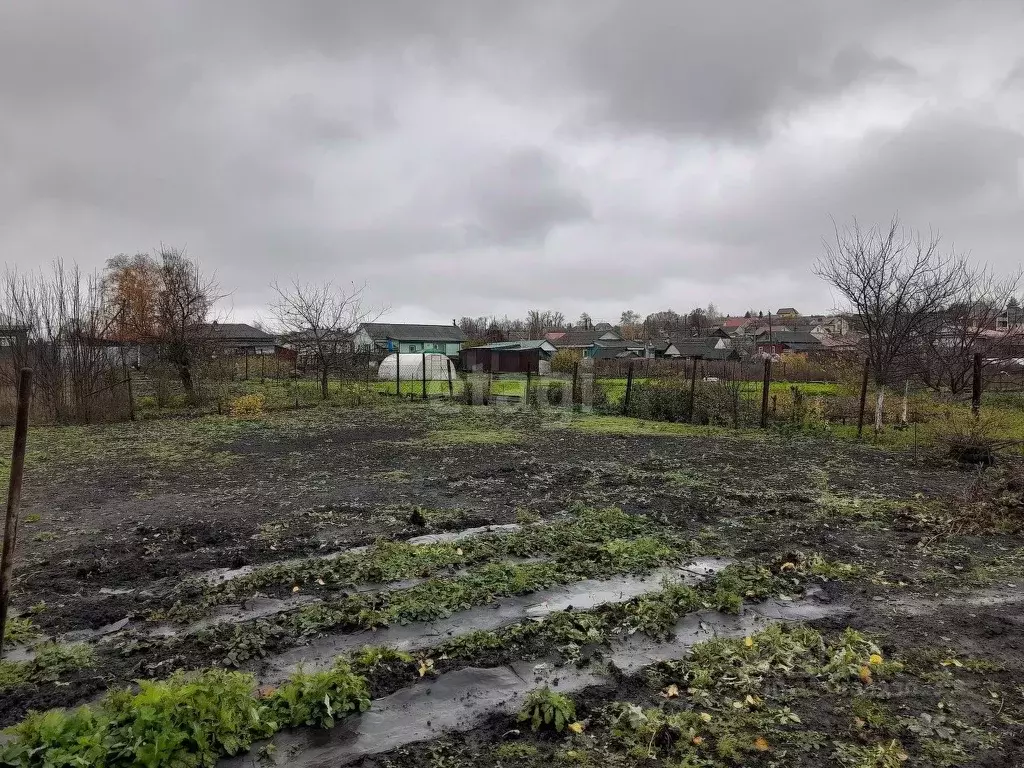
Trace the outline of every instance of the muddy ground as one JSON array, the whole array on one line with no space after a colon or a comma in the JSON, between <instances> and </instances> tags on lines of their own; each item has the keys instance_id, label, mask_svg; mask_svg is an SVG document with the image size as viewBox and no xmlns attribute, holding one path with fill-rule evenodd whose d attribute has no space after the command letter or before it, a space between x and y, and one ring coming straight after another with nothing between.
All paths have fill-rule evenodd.
<instances>
[{"instance_id":1,"label":"muddy ground","mask_svg":"<svg viewBox=\"0 0 1024 768\"><path fill-rule=\"evenodd\" d=\"M137 640L167 622L184 582L214 569L238 569L477 526L566 519L578 507L619 507L711 553L783 570L815 553L830 562L857 567L856 572L814 582L815 601L843 606L842 614L809 622L830 638L849 626L875 636L886 657L924 655L984 660L983 673L928 682L924 673L894 698L904 706L933 712L940 701L963 709L963 719L998 736L998 743L955 754L911 750L913 737L904 735L911 765L1023 765L1024 669L1021 604L1015 599L1024 574L1019 538L1006 532L962 531L942 517L949 510L970 509L982 479L978 470L945 460L929 451L891 452L839 440L688 430L649 435L624 420L605 430L595 420L484 411L447 412L434 407L406 406L382 411L314 410L243 423L217 418L71 430L35 429L24 498L14 607L45 636L112 645L98 667L64 674L59 685L41 682L1 691L0 725L17 722L29 708L73 705L135 678L224 663L221 651L198 645L170 653ZM599 753L606 765L681 764L669 748L638 759L602 737L600 710L613 702L665 705L659 690L630 675L581 689L578 715L595 723L585 736L517 734L509 713L493 712L467 731L361 758L361 765L475 766L594 761ZM857 743L874 744L836 714L849 695L840 691L790 701L808 728ZM815 755L751 754L732 764L810 765L827 753L834 764L889 765L883 762L846 763L825 748ZM437 670L423 678L407 670L377 684L380 696L427 684L447 669L439 659ZM505 650L473 658L474 667L497 668L514 661ZM290 600L289 582L263 587L261 599ZM495 757L495 745L521 743L517 759ZM255 657L239 665L263 675L267 662Z\"/></svg>"}]
</instances>

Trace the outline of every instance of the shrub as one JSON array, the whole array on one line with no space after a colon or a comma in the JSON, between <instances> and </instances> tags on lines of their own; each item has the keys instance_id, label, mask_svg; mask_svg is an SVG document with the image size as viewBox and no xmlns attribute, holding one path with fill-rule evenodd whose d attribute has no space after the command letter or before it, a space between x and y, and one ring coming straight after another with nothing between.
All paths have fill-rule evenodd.
<instances>
[{"instance_id":1,"label":"shrub","mask_svg":"<svg viewBox=\"0 0 1024 768\"><path fill-rule=\"evenodd\" d=\"M233 400L230 405L230 412L233 417L238 418L254 418L264 414L266 407L266 399L263 394L258 393L239 396Z\"/></svg>"},{"instance_id":2,"label":"shrub","mask_svg":"<svg viewBox=\"0 0 1024 768\"><path fill-rule=\"evenodd\" d=\"M581 351L577 350L559 350L552 356L551 363L551 371L554 373L565 373L569 374L573 373L575 365L583 359L583 355Z\"/></svg>"}]
</instances>

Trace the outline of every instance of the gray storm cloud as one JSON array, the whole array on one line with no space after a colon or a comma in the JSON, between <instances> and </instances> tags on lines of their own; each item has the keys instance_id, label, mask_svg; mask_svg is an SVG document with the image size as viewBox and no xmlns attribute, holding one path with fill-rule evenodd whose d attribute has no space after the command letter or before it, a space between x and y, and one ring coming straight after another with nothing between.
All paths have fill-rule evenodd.
<instances>
[{"instance_id":1,"label":"gray storm cloud","mask_svg":"<svg viewBox=\"0 0 1024 768\"><path fill-rule=\"evenodd\" d=\"M405 320L433 320L546 306L613 318L627 306L644 311L715 303L733 310L787 303L824 310L832 300L808 269L835 219L887 220L896 209L915 226L937 228L958 245L1007 272L1019 267L1024 239L1024 82L1024 8L1013 2L797 0L791 3L596 0L592 3L478 0L350 2L166 2L15 0L0 5L0 245L6 263L30 267L60 257L96 267L114 253L180 243L218 275L244 321L268 301L273 279L369 281L372 299L401 309Z\"/></svg>"}]
</instances>

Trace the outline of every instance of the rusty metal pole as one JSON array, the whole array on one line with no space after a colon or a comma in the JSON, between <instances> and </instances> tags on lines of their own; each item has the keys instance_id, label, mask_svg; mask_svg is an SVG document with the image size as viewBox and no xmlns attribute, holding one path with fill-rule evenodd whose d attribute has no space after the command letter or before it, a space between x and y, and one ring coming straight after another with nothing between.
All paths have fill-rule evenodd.
<instances>
[{"instance_id":1,"label":"rusty metal pole","mask_svg":"<svg viewBox=\"0 0 1024 768\"><path fill-rule=\"evenodd\" d=\"M861 439L863 430L866 404L867 393L870 371L870 359L866 358L865 360L860 393L858 419L857 438Z\"/></svg>"},{"instance_id":2,"label":"rusty metal pole","mask_svg":"<svg viewBox=\"0 0 1024 768\"><path fill-rule=\"evenodd\" d=\"M982 390L982 358L981 353L975 353L973 357L972 403L972 412L975 418L980 417Z\"/></svg>"},{"instance_id":3,"label":"rusty metal pole","mask_svg":"<svg viewBox=\"0 0 1024 768\"><path fill-rule=\"evenodd\" d=\"M771 377L771 358L769 357L764 360L764 369L762 391L761 418L761 429L767 428L768 422L768 405Z\"/></svg>"},{"instance_id":4,"label":"rusty metal pole","mask_svg":"<svg viewBox=\"0 0 1024 768\"><path fill-rule=\"evenodd\" d=\"M18 394L18 406L14 436L2 552L0 559L0 657L2 657L4 633L7 619L17 533L17 527L24 468L31 395L32 369L24 367L21 371Z\"/></svg>"}]
</instances>

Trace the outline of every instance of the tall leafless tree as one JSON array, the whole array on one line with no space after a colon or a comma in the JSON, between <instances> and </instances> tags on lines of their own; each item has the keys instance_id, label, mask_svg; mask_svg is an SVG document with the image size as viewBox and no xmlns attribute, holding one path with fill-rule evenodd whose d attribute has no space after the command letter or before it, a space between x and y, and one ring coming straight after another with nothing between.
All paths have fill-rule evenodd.
<instances>
[{"instance_id":1,"label":"tall leafless tree","mask_svg":"<svg viewBox=\"0 0 1024 768\"><path fill-rule=\"evenodd\" d=\"M320 284L292 282L284 287L275 282L271 286L279 298L270 307L282 331L311 353L318 368L322 399L328 400L329 370L351 345L351 334L360 323L372 321L381 314L380 310L375 311L363 307L363 296L366 286L351 286L347 289L335 285L330 281Z\"/></svg>"},{"instance_id":2,"label":"tall leafless tree","mask_svg":"<svg viewBox=\"0 0 1024 768\"><path fill-rule=\"evenodd\" d=\"M196 398L196 369L209 353L213 330L209 322L214 303L221 298L215 279L203 275L198 264L187 257L184 251L176 248L162 247L159 251L158 273L159 279L155 308L157 336L163 358L175 367L186 395L193 402Z\"/></svg>"},{"instance_id":3,"label":"tall leafless tree","mask_svg":"<svg viewBox=\"0 0 1024 768\"><path fill-rule=\"evenodd\" d=\"M90 422L102 417L119 417L125 403L116 390L120 382L119 351L109 343L109 331L117 316L106 307L102 281L97 274L85 274L76 266L56 261L50 270L26 273L8 270L0 280L0 324L5 326L11 364L0 368L0 381L13 388L19 367L29 366L35 369L34 383L35 399L47 418L59 422Z\"/></svg>"},{"instance_id":4,"label":"tall leafless tree","mask_svg":"<svg viewBox=\"0 0 1024 768\"><path fill-rule=\"evenodd\" d=\"M971 270L966 257L953 251L941 252L939 236L932 232L927 239L902 225L898 216L894 216L886 228L873 227L865 230L856 220L842 228L835 224L834 242L824 241L824 253L815 264L814 272L836 289L856 316L863 336L863 345L877 389L875 429L881 431L885 389L898 368L907 363L920 339L933 335L942 323L943 311L962 295L971 280Z\"/></svg>"}]
</instances>

